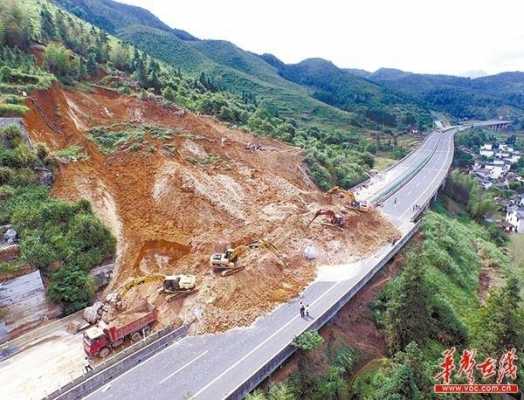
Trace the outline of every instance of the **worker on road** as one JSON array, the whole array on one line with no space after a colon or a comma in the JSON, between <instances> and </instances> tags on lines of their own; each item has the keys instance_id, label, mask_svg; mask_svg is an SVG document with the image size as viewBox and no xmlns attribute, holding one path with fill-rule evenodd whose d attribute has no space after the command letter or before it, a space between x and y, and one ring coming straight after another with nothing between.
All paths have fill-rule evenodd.
<instances>
[{"instance_id":1,"label":"worker on road","mask_svg":"<svg viewBox=\"0 0 524 400\"><path fill-rule=\"evenodd\" d=\"M395 197L394 200L394 205L398 204L397 203L397 197Z\"/></svg>"},{"instance_id":2,"label":"worker on road","mask_svg":"<svg viewBox=\"0 0 524 400\"><path fill-rule=\"evenodd\" d=\"M308 303L305 307L305 314L306 318L310 318L309 305Z\"/></svg>"},{"instance_id":3,"label":"worker on road","mask_svg":"<svg viewBox=\"0 0 524 400\"><path fill-rule=\"evenodd\" d=\"M88 371L93 371L93 367L91 366L88 358L86 356L85 359L86 363L84 367L85 371L85 373L90 372Z\"/></svg>"},{"instance_id":4,"label":"worker on road","mask_svg":"<svg viewBox=\"0 0 524 400\"><path fill-rule=\"evenodd\" d=\"M302 302L301 300L300 305L300 314L301 318L305 318L305 307L303 303Z\"/></svg>"}]
</instances>

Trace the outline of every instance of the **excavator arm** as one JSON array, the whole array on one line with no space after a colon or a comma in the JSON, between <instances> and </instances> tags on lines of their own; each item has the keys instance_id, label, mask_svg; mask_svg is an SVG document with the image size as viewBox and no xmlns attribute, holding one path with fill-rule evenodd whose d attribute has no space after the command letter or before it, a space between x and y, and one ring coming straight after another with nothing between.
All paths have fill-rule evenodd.
<instances>
[{"instance_id":1,"label":"excavator arm","mask_svg":"<svg viewBox=\"0 0 524 400\"><path fill-rule=\"evenodd\" d=\"M266 240L263 239L256 242L258 246L259 247L263 248L269 251L278 259L280 264L285 268L289 267L285 258L281 253L279 249L272 243Z\"/></svg>"},{"instance_id":2,"label":"excavator arm","mask_svg":"<svg viewBox=\"0 0 524 400\"><path fill-rule=\"evenodd\" d=\"M124 285L117 289L117 293L120 298L122 298L126 295L128 291L135 287L147 283L152 282L163 281L167 275L159 274L150 274L145 276L135 277L127 281Z\"/></svg>"}]
</instances>

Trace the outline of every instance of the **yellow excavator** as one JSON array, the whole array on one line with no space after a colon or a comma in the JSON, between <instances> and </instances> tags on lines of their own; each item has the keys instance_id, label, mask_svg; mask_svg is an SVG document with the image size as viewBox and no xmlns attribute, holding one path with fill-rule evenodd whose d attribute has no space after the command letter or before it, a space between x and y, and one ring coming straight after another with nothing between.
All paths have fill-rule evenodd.
<instances>
[{"instance_id":1,"label":"yellow excavator","mask_svg":"<svg viewBox=\"0 0 524 400\"><path fill-rule=\"evenodd\" d=\"M309 227L313 222L317 218L320 216L325 216L329 219L328 220L331 225L341 229L345 228L347 224L347 220L344 216L337 214L332 210L328 209L319 209L315 214L311 221L308 223L307 227Z\"/></svg>"},{"instance_id":2,"label":"yellow excavator","mask_svg":"<svg viewBox=\"0 0 524 400\"><path fill-rule=\"evenodd\" d=\"M168 295L166 299L168 301L181 296L185 296L193 293L197 291L196 284L196 277L193 275L182 274L176 275L151 274L132 278L129 280L115 292L116 299L123 299L129 290L135 287L146 283L155 282L161 282L163 286L159 289L159 293L164 293Z\"/></svg>"},{"instance_id":3,"label":"yellow excavator","mask_svg":"<svg viewBox=\"0 0 524 400\"><path fill-rule=\"evenodd\" d=\"M275 245L265 240L259 240L246 245L241 245L234 248L228 248L224 253L213 253L210 258L210 266L215 272L219 272L223 276L229 276L242 270L246 267L238 264L238 259L248 251L254 249L262 248L267 250L274 254L282 267L287 267L287 262Z\"/></svg>"},{"instance_id":4,"label":"yellow excavator","mask_svg":"<svg viewBox=\"0 0 524 400\"><path fill-rule=\"evenodd\" d=\"M357 200L353 192L344 190L337 185L325 193L332 199L335 198L341 199L344 203L344 206L349 209L358 211L363 212L369 212L371 208L367 202Z\"/></svg>"}]
</instances>

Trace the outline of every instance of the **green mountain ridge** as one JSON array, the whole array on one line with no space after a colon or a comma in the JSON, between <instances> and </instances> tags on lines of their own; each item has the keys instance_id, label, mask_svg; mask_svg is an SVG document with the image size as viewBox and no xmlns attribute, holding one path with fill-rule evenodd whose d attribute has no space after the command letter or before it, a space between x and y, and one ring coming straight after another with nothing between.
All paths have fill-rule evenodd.
<instances>
[{"instance_id":1,"label":"green mountain ridge","mask_svg":"<svg viewBox=\"0 0 524 400\"><path fill-rule=\"evenodd\" d=\"M201 40L186 32L171 28L147 10L137 7L121 4L111 0L55 0L56 3L80 17L136 45L164 61L170 63L195 77L204 71L222 88L236 94L248 94L261 102L271 103L276 112L305 126L318 126L332 129L346 128L350 125L370 129L391 129L403 131L410 126L429 127L431 123L429 110L444 112L457 119L502 117L524 121L524 72L510 72L473 79L448 75L412 73L392 68L381 68L373 72L357 69L338 67L330 61L317 58L310 58L296 64L286 64L271 54L258 55L240 48L230 42L219 40Z\"/></svg>"},{"instance_id":2,"label":"green mountain ridge","mask_svg":"<svg viewBox=\"0 0 524 400\"><path fill-rule=\"evenodd\" d=\"M105 10L114 2L110 0L55 0L56 3L79 16L88 15L91 21L96 24L100 17L107 18L117 36L134 44L160 59L171 64L196 77L203 72L210 75L214 82L223 88L236 94L248 94L255 97L259 103L271 103L271 107L280 115L296 120L299 125L325 127L331 129L346 129L350 126L357 126L370 129L383 129L385 125L404 131L406 127L402 122L405 114L415 110L417 114L423 115L426 126L430 125L429 112L424 107L402 99L392 107L389 103L386 110L381 110L384 97L394 103L403 96L390 96L390 89L383 89L380 85L355 76L333 66L334 76L339 74L345 78L341 83L329 84L329 77L322 74L300 77L283 73L283 69L266 58L242 49L229 42L220 40L195 40L177 35L158 19L154 22L150 21L151 14L144 10L144 20L137 20L138 11L134 8L129 9L117 7L120 13L128 12L133 15L127 17L117 14L113 19ZM382 118L370 118L369 108L375 112L376 107L380 109L378 115L393 116L390 120L391 124L383 124ZM360 99L359 104L349 99ZM372 98L374 102L367 104L367 100ZM338 88L333 93L329 93L334 87ZM280 62L275 56L274 62Z\"/></svg>"},{"instance_id":3,"label":"green mountain ridge","mask_svg":"<svg viewBox=\"0 0 524 400\"><path fill-rule=\"evenodd\" d=\"M448 75L428 74L417 74L389 68L381 68L370 75L369 79L381 84L393 90L413 97L435 110L445 112L459 118L491 118L501 116L511 119L524 119L524 72L505 72L494 75L476 78L460 77Z\"/></svg>"}]
</instances>

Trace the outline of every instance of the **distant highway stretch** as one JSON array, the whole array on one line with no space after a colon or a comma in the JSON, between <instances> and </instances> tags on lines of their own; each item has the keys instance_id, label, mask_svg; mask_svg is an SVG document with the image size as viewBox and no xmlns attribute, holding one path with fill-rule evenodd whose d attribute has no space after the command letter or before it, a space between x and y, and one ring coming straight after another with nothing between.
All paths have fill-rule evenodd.
<instances>
[{"instance_id":1,"label":"distant highway stretch","mask_svg":"<svg viewBox=\"0 0 524 400\"><path fill-rule=\"evenodd\" d=\"M383 204L383 213L394 222L404 235L403 240L395 246L388 245L380 249L372 256L355 263L329 267L329 271L321 266L317 279L304 291L304 300L310 307L312 319L307 321L298 316L298 299L282 305L270 313L260 318L250 328L236 329L220 334L187 337L171 345L84 397L89 400L128 399L147 399L164 400L191 399L208 400L229 398L234 399L241 398L254 387L291 354L290 345L293 339L310 327L318 328L360 289L367 281L409 238L415 228L412 217L419 212L413 206L426 207L443 183L451 165L454 150L453 137L459 128L448 128L445 132L433 132L420 148L385 174L386 180L371 181L363 193L368 196L387 191L395 184L397 188ZM410 176L405 182L401 181L403 176Z\"/></svg>"}]
</instances>

